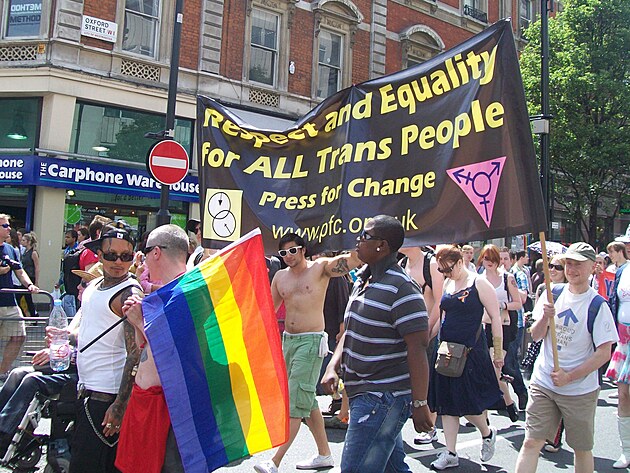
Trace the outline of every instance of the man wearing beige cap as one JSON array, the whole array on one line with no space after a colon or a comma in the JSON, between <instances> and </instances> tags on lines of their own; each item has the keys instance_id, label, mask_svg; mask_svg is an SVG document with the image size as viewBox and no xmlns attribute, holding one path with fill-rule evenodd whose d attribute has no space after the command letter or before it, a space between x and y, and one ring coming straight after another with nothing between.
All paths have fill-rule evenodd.
<instances>
[{"instance_id":1,"label":"man wearing beige cap","mask_svg":"<svg viewBox=\"0 0 630 473\"><path fill-rule=\"evenodd\" d=\"M596 253L588 243L579 242L571 245L565 254L565 274L568 284L554 286L552 303L547 302L546 292L542 294L534 309L531 334L534 341L544 339L540 354L535 364L530 384L530 398L526 411L526 436L517 460L516 473L528 473L536 471L539 453L547 438L553 438L560 419L564 420L567 443L574 451L575 473L591 473L595 469L592 455L595 411L599 392L598 369L610 359L611 347L618 339L614 321L609 307L589 284L589 276L594 270ZM555 323L559 369L554 370L553 349L549 323Z\"/></svg>"}]
</instances>

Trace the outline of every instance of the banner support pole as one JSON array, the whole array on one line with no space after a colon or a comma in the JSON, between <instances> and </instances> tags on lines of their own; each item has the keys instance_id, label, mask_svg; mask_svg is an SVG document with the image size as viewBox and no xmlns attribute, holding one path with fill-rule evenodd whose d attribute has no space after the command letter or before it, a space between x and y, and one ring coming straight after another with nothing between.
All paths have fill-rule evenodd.
<instances>
[{"instance_id":1,"label":"banner support pole","mask_svg":"<svg viewBox=\"0 0 630 473\"><path fill-rule=\"evenodd\" d=\"M541 243L541 249L543 261L543 267L547 298L547 301L553 302L553 296L551 286L549 267L549 260L546 249L545 231L541 231L539 234L539 238ZM555 320L553 320L549 325L549 329L551 337L554 367L554 371L559 371L559 363L557 345L557 338Z\"/></svg>"}]
</instances>

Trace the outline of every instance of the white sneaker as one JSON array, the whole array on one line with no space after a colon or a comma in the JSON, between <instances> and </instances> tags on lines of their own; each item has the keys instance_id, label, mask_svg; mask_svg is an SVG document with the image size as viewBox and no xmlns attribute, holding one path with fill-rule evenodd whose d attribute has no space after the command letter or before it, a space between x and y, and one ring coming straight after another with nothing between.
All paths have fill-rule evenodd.
<instances>
[{"instance_id":1,"label":"white sneaker","mask_svg":"<svg viewBox=\"0 0 630 473\"><path fill-rule=\"evenodd\" d=\"M267 460L254 466L254 470L258 473L278 473L278 468L272 460Z\"/></svg>"},{"instance_id":2,"label":"white sneaker","mask_svg":"<svg viewBox=\"0 0 630 473\"><path fill-rule=\"evenodd\" d=\"M429 444L438 440L437 428L433 428L431 431L418 434L414 440L414 444L419 445L425 444Z\"/></svg>"},{"instance_id":3,"label":"white sneaker","mask_svg":"<svg viewBox=\"0 0 630 473\"><path fill-rule=\"evenodd\" d=\"M622 453L618 460L613 464L613 468L618 469L624 469L628 468L629 465L630 467L630 459L623 453Z\"/></svg>"},{"instance_id":4,"label":"white sneaker","mask_svg":"<svg viewBox=\"0 0 630 473\"><path fill-rule=\"evenodd\" d=\"M497 435L497 431L495 427L490 427L491 433L491 437L486 439L482 439L482 444L480 457L482 462L486 462L490 460L494 455L495 451L495 447Z\"/></svg>"},{"instance_id":5,"label":"white sneaker","mask_svg":"<svg viewBox=\"0 0 630 473\"><path fill-rule=\"evenodd\" d=\"M325 456L319 455L315 455L307 460L301 461L296 464L296 468L300 470L315 470L319 469L332 468L334 465L334 461L332 455Z\"/></svg>"},{"instance_id":6,"label":"white sneaker","mask_svg":"<svg viewBox=\"0 0 630 473\"><path fill-rule=\"evenodd\" d=\"M457 454L454 455L447 451L439 453L436 460L431 463L431 467L436 470L443 470L448 468L457 467L459 466L459 459Z\"/></svg>"}]
</instances>

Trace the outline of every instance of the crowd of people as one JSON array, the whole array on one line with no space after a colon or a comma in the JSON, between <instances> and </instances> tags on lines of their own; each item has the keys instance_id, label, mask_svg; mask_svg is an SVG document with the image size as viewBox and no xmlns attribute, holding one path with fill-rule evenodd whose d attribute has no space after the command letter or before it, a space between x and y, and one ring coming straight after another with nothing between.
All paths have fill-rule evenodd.
<instances>
[{"instance_id":1,"label":"crowd of people","mask_svg":"<svg viewBox=\"0 0 630 473\"><path fill-rule=\"evenodd\" d=\"M78 243L74 230L67 232L64 265L60 281L73 302L66 305L73 320L67 329L70 343L76 348L71 366L66 372L53 373L49 366L48 349L38 351L33 357L32 366L10 371L0 391L0 459L4 457L17 427L36 392L48 395L58 394L66 383L77 382L76 416L71 444L70 472L151 471L183 471L170 423L164 423L164 400L150 350L142 334L143 326L140 302L145 294L153 291L186 271L186 263L196 246L183 229L174 225L161 226L144 236L138 246L126 225L98 216L89 227L89 236ZM0 323L3 330L20 325L21 331L14 345L6 345L3 355L3 365L7 371L20 348L24 335L24 324L21 311L13 294L0 294L0 315L4 316ZM11 260L11 265L0 268L0 285L12 288L11 272L31 294L40 291L23 268L17 250L6 243L0 247ZM152 420L154 426L166 424L166 429L150 428L151 437L129 435L140 423L145 426ZM0 213L0 230L8 236L10 232L10 217ZM149 450L158 454L151 469L146 469L147 457L138 454ZM46 342L57 336L58 328L46 327ZM199 236L199 221L191 220L188 228ZM149 439L145 448L139 448L138 440ZM126 315L127 321L116 324ZM123 428L123 418L129 427Z\"/></svg>"},{"instance_id":2,"label":"crowd of people","mask_svg":"<svg viewBox=\"0 0 630 473\"><path fill-rule=\"evenodd\" d=\"M563 434L575 454L575 472L593 472L593 429L600 381L599 370L612 358L605 375L617 384L619 393L618 424L622 453L614 468L630 466L630 271L626 271L628 250L624 242L612 242L604 255L581 241L549 259L549 291L541 268L528 269L528 254L487 244L476 253L471 245L442 245L434 248L406 245L403 225L393 217L378 215L367 221L352 251L309 258L307 241L291 232L278 241L278 254L267 258L272 299L277 312L283 314L282 343L288 378L289 406L289 441L275 450L272 459L254 465L257 473L277 473L304 420L312 435L317 452L294 466L302 470L333 468L336 463L328 443L326 427L344 428L346 433L339 469L343 472L408 471L401 430L410 417L417 435L412 442L425 445L437 441L439 418L446 447L431 464L435 471L458 467L457 439L462 416L480 432L480 462L489 462L496 451L497 430L489 421L488 410L504 410L513 423L525 412L526 433L515 469L519 473L536 471L539 450L558 451ZM66 382L77 382L77 404L70 472L181 472L183 468L151 347L145 335L141 302L144 296L180 276L212 253L201 248L201 222L192 218L184 229L167 224L143 235L137 245L128 227L99 217L84 232L68 231L65 236L64 265L59 281L72 301L65 305L73 318L68 333L77 355L69 371L57 374L40 368L49 361L47 349L33 356L33 366L9 371L24 339L24 327L20 308L13 295L0 294L0 334L10 340L4 350L1 370L9 375L0 392L0 459L35 392L55 395ZM24 286L30 294L38 292L37 236L30 232L21 236L22 247L12 247L10 217L0 213L0 248L7 264L0 267L0 287ZM318 388L340 400L325 420L317 400ZM601 291L605 272L614 274L608 291ZM56 329L47 326L47 340L55 336ZM532 344L523 343L529 324ZM133 434L136 426L142 426L143 435ZM522 372L531 377L526 387Z\"/></svg>"}]
</instances>

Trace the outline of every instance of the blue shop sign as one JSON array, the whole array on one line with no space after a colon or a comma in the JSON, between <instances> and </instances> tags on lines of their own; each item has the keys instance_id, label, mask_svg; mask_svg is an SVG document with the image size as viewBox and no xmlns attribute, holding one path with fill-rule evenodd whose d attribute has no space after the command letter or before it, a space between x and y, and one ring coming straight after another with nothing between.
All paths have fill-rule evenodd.
<instances>
[{"instance_id":1,"label":"blue shop sign","mask_svg":"<svg viewBox=\"0 0 630 473\"><path fill-rule=\"evenodd\" d=\"M31 185L58 188L124 194L160 199L161 184L150 177L147 171L143 170L72 160L66 160L36 156L0 156L0 185ZM170 187L169 197L174 200L190 202L199 202L199 189L198 178L194 176L187 176L183 181Z\"/></svg>"}]
</instances>

